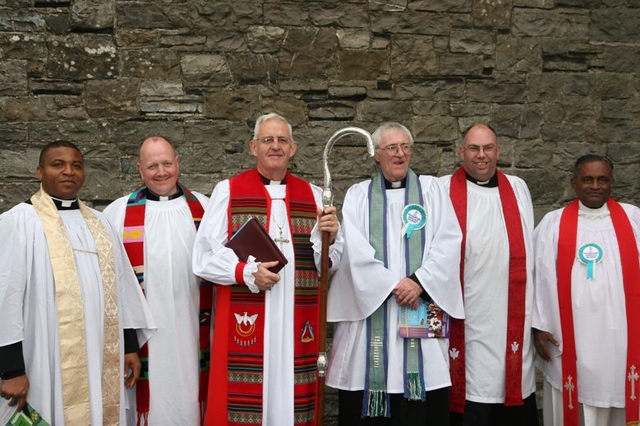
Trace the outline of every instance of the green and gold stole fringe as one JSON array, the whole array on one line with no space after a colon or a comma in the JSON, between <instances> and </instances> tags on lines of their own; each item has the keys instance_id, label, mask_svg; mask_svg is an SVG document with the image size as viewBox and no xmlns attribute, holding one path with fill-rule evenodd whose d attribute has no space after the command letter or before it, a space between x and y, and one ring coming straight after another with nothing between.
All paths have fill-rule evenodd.
<instances>
[{"instance_id":1,"label":"green and gold stole fringe","mask_svg":"<svg viewBox=\"0 0 640 426\"><path fill-rule=\"evenodd\" d=\"M216 289L215 329L212 362L217 367L211 371L207 418L206 425L262 425L265 293L252 294L244 285L219 285ZM312 191L308 183L287 173L286 201L295 259L295 298L294 329L297 334L294 349L294 421L296 425L315 425L314 417L316 393L316 366L318 345L315 333L318 328L318 275L315 265L310 235L316 221L317 209ZM230 198L228 214L229 237L251 217L256 217L266 229L270 222L271 200L255 168L230 179Z\"/></svg>"},{"instance_id":2,"label":"green and gold stole fringe","mask_svg":"<svg viewBox=\"0 0 640 426\"><path fill-rule=\"evenodd\" d=\"M141 288L145 291L144 272L144 229L146 204L148 192L148 188L143 185L131 194L127 202L124 221L123 236L124 246ZM206 406L208 386L210 353L210 332L213 298L213 284L207 281L200 279L199 332L199 398L202 420ZM148 368L149 362L148 346L144 345L140 349L139 354L142 366L140 377L136 385L137 421L138 425L147 423L150 406L149 372ZM197 231L204 213L204 209L197 197L178 181L178 186L184 195Z\"/></svg>"},{"instance_id":3,"label":"green and gold stole fringe","mask_svg":"<svg viewBox=\"0 0 640 426\"><path fill-rule=\"evenodd\" d=\"M367 362L365 390L361 415L371 417L390 416L390 403L387 391L388 349L388 334L387 302L385 302L366 320L367 330ZM369 189L370 213L369 228L369 242L375 250L375 257L388 267L387 214L387 202L384 178L379 172L372 180ZM420 339L409 338L404 340L405 362L404 367L404 398L411 400L425 400L425 389ZM410 276L422 263L425 240L425 227L418 232L413 232L410 238L404 238L405 252L406 276ZM418 176L410 169L407 176L405 194L405 205L412 204L423 205L422 192ZM399 217L392 220L400 220L403 218Z\"/></svg>"},{"instance_id":4,"label":"green and gold stole fringe","mask_svg":"<svg viewBox=\"0 0 640 426\"><path fill-rule=\"evenodd\" d=\"M89 395L89 382L85 341L86 336L83 299L77 272L73 249L64 224L51 197L41 189L31 197L31 201L42 223L47 243L56 289L56 300L62 380L62 386L65 423L71 425L85 425L91 423L91 417ZM87 224L95 243L99 262L104 301L104 341L102 366L102 400L104 425L119 425L120 384L122 379L120 368L120 330L119 326L115 267L112 243L109 235L102 223L82 202L78 201L81 213Z\"/></svg>"}]
</instances>

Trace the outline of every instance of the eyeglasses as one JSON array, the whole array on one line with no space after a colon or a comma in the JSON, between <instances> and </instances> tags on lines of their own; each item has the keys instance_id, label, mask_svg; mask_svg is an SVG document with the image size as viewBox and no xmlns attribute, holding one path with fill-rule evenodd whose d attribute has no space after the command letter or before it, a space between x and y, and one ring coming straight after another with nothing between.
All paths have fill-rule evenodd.
<instances>
[{"instance_id":1,"label":"eyeglasses","mask_svg":"<svg viewBox=\"0 0 640 426\"><path fill-rule=\"evenodd\" d=\"M291 143L292 140L290 138L283 136L265 136L267 137L257 138L254 140L261 142L261 143L266 145L270 145L276 142L276 141L280 144L287 144Z\"/></svg>"},{"instance_id":2,"label":"eyeglasses","mask_svg":"<svg viewBox=\"0 0 640 426\"><path fill-rule=\"evenodd\" d=\"M405 144L395 145L397 144L385 146L384 148L380 147L379 149L386 151L389 155L394 155L400 151L398 150L402 150L403 153L407 154L411 153L412 149L412 145L408 143L403 143Z\"/></svg>"},{"instance_id":3,"label":"eyeglasses","mask_svg":"<svg viewBox=\"0 0 640 426\"><path fill-rule=\"evenodd\" d=\"M465 147L465 151L466 150L474 154L476 154L480 152L481 151L488 154L492 153L497 149L496 145L491 144L491 145L482 146L474 145L470 145Z\"/></svg>"}]
</instances>

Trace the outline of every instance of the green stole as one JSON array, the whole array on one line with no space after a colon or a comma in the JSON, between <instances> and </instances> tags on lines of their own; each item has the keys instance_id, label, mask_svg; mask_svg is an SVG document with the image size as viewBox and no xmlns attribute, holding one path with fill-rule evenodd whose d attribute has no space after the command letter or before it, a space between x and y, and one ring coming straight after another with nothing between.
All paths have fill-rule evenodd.
<instances>
[{"instance_id":1,"label":"green stole","mask_svg":"<svg viewBox=\"0 0 640 426\"><path fill-rule=\"evenodd\" d=\"M390 399L387 393L388 335L387 300L366 320L367 338L367 364L365 390L362 411L362 416L377 417L383 416L390 417ZM387 236L387 203L385 183L381 172L372 179L369 189L370 213L369 228L369 242L375 250L375 257L388 267ZM420 339L408 338L404 340L405 361L404 366L404 398L411 400L425 400L424 373L422 369L422 355ZM418 232L412 232L410 238L404 238L406 273L407 278L422 265L425 241L425 226ZM405 205L414 204L423 205L422 191L418 176L409 168L406 180L405 197Z\"/></svg>"},{"instance_id":2,"label":"green stole","mask_svg":"<svg viewBox=\"0 0 640 426\"><path fill-rule=\"evenodd\" d=\"M217 285L212 358L212 368L209 384L206 425L262 425L265 296L263 292L254 294L243 284L232 285ZM315 334L318 329L318 277L310 235L317 220L317 206L309 183L287 173L285 200L293 243L294 257L295 302L293 323L294 339L294 424L299 425L315 426L316 382L318 344ZM270 223L271 199L255 168L229 179L230 195L228 213L228 238L251 217L256 217L266 229Z\"/></svg>"},{"instance_id":3,"label":"green stole","mask_svg":"<svg viewBox=\"0 0 640 426\"><path fill-rule=\"evenodd\" d=\"M60 362L65 424L91 424L89 393L89 383L85 342L86 333L81 290L73 251L66 228L52 199L42 188L31 197L31 202L42 223L48 249L54 279L59 337ZM102 330L91 330L103 334L104 340L102 364L102 400L104 425L119 425L120 384L123 376L120 367L120 332L115 267L112 241L102 222L85 204L78 200L80 211L91 233L97 250L104 301L104 326Z\"/></svg>"}]
</instances>

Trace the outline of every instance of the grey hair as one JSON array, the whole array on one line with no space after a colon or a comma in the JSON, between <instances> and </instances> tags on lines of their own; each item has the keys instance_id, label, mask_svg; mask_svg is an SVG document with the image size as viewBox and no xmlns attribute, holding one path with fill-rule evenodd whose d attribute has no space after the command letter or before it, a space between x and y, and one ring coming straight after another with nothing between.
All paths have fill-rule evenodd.
<instances>
[{"instance_id":1,"label":"grey hair","mask_svg":"<svg viewBox=\"0 0 640 426\"><path fill-rule=\"evenodd\" d=\"M293 136L291 124L282 116L277 113L273 112L271 113L265 114L261 116L257 119L255 124L254 131L253 140L257 139L260 126L265 122L271 120L279 120L287 125L289 131L289 135L292 139ZM279 134L275 136L280 136Z\"/></svg>"},{"instance_id":2,"label":"grey hair","mask_svg":"<svg viewBox=\"0 0 640 426\"><path fill-rule=\"evenodd\" d=\"M606 163L610 167L611 177L613 177L613 173L614 167L613 162L607 157L602 155L594 154L587 154L578 158L575 163L573 170L572 179L578 178L577 177L583 164L591 162L602 162Z\"/></svg>"},{"instance_id":3,"label":"grey hair","mask_svg":"<svg viewBox=\"0 0 640 426\"><path fill-rule=\"evenodd\" d=\"M414 142L413 137L411 133L408 128L401 124L396 122L386 122L377 128L372 135L372 140L375 148L380 148L381 139L382 135L387 131L393 129L397 129L405 133L408 136L411 146Z\"/></svg>"}]
</instances>

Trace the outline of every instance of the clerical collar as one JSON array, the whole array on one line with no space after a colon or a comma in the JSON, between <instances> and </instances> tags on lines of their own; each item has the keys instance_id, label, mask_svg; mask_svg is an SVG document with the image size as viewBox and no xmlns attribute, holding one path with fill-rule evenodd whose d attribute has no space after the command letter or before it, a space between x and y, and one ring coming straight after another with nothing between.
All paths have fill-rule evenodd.
<instances>
[{"instance_id":1,"label":"clerical collar","mask_svg":"<svg viewBox=\"0 0 640 426\"><path fill-rule=\"evenodd\" d=\"M78 198L70 200L61 199L50 196L57 210L79 210ZM31 199L28 199L24 202L27 204L32 205Z\"/></svg>"},{"instance_id":2,"label":"clerical collar","mask_svg":"<svg viewBox=\"0 0 640 426\"><path fill-rule=\"evenodd\" d=\"M492 188L497 187L498 187L498 182L497 173L494 173L494 174L489 180L485 181L479 181L470 175L465 171L466 179L471 182L479 186Z\"/></svg>"},{"instance_id":3,"label":"clerical collar","mask_svg":"<svg viewBox=\"0 0 640 426\"><path fill-rule=\"evenodd\" d=\"M185 195L180 187L178 187L178 192L169 196L160 196L154 193L147 187L147 200L154 201L166 201L175 199Z\"/></svg>"},{"instance_id":4,"label":"clerical collar","mask_svg":"<svg viewBox=\"0 0 640 426\"><path fill-rule=\"evenodd\" d=\"M406 187L406 180L407 180L406 176L400 181L392 182L383 177L384 179L385 189L402 189Z\"/></svg>"},{"instance_id":5,"label":"clerical collar","mask_svg":"<svg viewBox=\"0 0 640 426\"><path fill-rule=\"evenodd\" d=\"M282 180L278 181L271 180L259 173L260 178L263 184L266 185L282 185L286 184L286 175L284 176Z\"/></svg>"},{"instance_id":6,"label":"clerical collar","mask_svg":"<svg viewBox=\"0 0 640 426\"><path fill-rule=\"evenodd\" d=\"M52 196L51 197L58 211L59 210L75 210L79 209L78 199L77 197L71 200L60 199Z\"/></svg>"}]
</instances>

